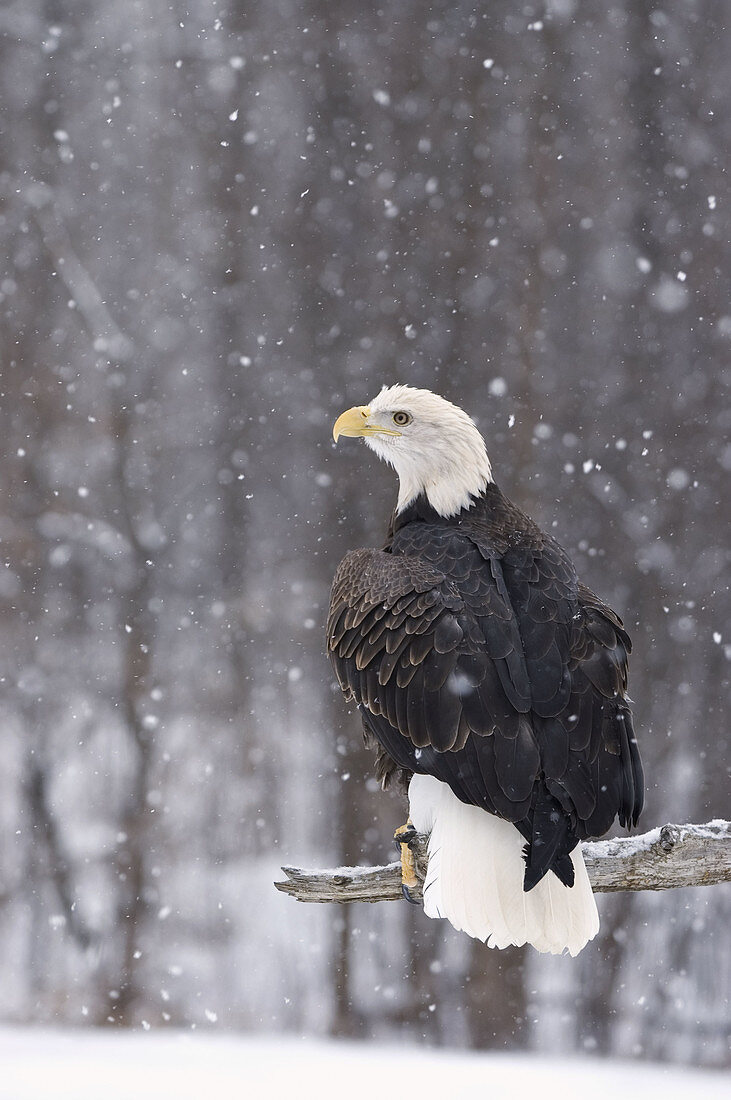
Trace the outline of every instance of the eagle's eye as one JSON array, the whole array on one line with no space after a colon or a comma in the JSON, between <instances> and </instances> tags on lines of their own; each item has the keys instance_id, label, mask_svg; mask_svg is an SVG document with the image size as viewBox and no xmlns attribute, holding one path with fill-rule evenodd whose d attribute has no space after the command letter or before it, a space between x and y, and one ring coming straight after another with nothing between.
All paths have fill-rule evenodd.
<instances>
[{"instance_id":1,"label":"eagle's eye","mask_svg":"<svg viewBox=\"0 0 731 1100\"><path fill-rule=\"evenodd\" d=\"M410 414L404 411L398 411L393 414L393 421L397 426L402 427L408 425L413 419Z\"/></svg>"}]
</instances>

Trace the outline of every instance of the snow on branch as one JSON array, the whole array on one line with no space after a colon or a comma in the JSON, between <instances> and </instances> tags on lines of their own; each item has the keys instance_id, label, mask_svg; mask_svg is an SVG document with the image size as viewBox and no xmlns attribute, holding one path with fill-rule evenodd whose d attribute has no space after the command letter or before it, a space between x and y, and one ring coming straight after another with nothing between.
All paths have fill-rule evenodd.
<instances>
[{"instance_id":1,"label":"snow on branch","mask_svg":"<svg viewBox=\"0 0 731 1100\"><path fill-rule=\"evenodd\" d=\"M711 885L731 880L731 822L715 820L702 825L666 825L639 836L583 843L583 854L594 892L661 890L687 886ZM343 867L327 870L306 870L289 866L281 867L288 880L274 883L277 889L303 902L375 902L401 899L400 861L385 866L369 867ZM413 843L420 884L425 874L427 837L419 836ZM415 897L420 897L420 891L412 891Z\"/></svg>"}]
</instances>

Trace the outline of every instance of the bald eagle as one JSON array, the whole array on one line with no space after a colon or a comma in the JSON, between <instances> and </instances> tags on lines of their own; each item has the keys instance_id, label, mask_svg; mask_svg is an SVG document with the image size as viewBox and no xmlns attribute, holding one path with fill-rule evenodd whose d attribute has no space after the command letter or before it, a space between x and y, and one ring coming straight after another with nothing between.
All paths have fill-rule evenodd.
<instances>
[{"instance_id":1,"label":"bald eagle","mask_svg":"<svg viewBox=\"0 0 731 1100\"><path fill-rule=\"evenodd\" d=\"M359 708L366 737L377 749L376 771L384 786L397 779L408 785L410 829L396 838L408 842L415 832L430 834L423 910L495 948L530 943L541 952L577 954L598 931L599 921L579 842L606 833L616 817L623 826L636 825L643 804L643 775L627 695L628 636L618 615L580 581L566 551L505 496L494 482L483 438L468 414L430 391L399 385L383 389L370 404L345 411L334 424L333 436L359 437L399 474L399 494L383 549L355 549L345 556L334 577L327 627L328 649L341 689ZM406 842L402 847L405 894L415 884Z\"/></svg>"}]
</instances>

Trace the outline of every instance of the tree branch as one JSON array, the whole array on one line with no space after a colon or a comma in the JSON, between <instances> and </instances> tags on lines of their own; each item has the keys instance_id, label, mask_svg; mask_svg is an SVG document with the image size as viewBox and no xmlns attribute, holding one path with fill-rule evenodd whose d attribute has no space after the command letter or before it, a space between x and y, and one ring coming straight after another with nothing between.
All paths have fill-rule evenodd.
<instances>
[{"instance_id":1,"label":"tree branch","mask_svg":"<svg viewBox=\"0 0 731 1100\"><path fill-rule=\"evenodd\" d=\"M68 861L63 853L57 824L51 809L46 787L46 775L44 769L34 760L30 765L27 788L29 801L34 823L45 841L48 853L50 878L56 890L63 912L68 930L83 950L87 949L96 938L77 911L74 888Z\"/></svg>"},{"instance_id":2,"label":"tree branch","mask_svg":"<svg viewBox=\"0 0 731 1100\"><path fill-rule=\"evenodd\" d=\"M133 343L127 335L121 331L112 317L102 295L74 250L68 231L58 211L53 191L46 183L35 180L24 187L24 196L40 229L44 244L51 256L90 334L96 351L106 353L115 361L121 363L129 360L134 351Z\"/></svg>"},{"instance_id":3,"label":"tree branch","mask_svg":"<svg viewBox=\"0 0 731 1100\"><path fill-rule=\"evenodd\" d=\"M711 885L731 880L731 822L715 820L702 825L682 825L668 824L639 836L583 843L583 854L594 892L633 890L661 890L687 886ZM287 866L281 868L287 876L287 881L273 883L277 889L304 902L337 902L398 900L402 898L399 861L384 866L370 867L343 867L327 870L308 870ZM425 875L427 837L419 836L413 843L420 885ZM412 892L415 897L421 897L420 889Z\"/></svg>"}]
</instances>

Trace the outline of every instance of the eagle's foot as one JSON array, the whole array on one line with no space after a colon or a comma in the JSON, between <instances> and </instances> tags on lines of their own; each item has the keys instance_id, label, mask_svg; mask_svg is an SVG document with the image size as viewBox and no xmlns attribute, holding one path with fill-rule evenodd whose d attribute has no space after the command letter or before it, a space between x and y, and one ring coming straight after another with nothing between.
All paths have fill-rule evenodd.
<instances>
[{"instance_id":1,"label":"eagle's foot","mask_svg":"<svg viewBox=\"0 0 731 1100\"><path fill-rule=\"evenodd\" d=\"M413 904L421 904L418 900L412 896L411 891L418 887L418 879L416 873L415 857L411 848L411 844L418 834L409 818L406 824L395 830L394 839L399 846L401 861L402 894L407 901Z\"/></svg>"}]
</instances>

